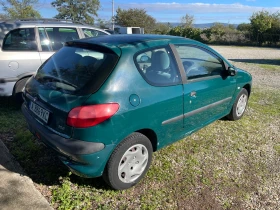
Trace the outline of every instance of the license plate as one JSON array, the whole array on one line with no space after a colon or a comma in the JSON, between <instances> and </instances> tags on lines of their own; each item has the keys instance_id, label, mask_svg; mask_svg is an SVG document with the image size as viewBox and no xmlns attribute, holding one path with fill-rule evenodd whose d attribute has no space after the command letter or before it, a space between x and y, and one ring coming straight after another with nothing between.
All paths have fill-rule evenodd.
<instances>
[{"instance_id":1,"label":"license plate","mask_svg":"<svg viewBox=\"0 0 280 210\"><path fill-rule=\"evenodd\" d=\"M37 116L46 123L48 122L49 115L49 111L46 110L36 104L32 102L30 102L30 110Z\"/></svg>"}]
</instances>

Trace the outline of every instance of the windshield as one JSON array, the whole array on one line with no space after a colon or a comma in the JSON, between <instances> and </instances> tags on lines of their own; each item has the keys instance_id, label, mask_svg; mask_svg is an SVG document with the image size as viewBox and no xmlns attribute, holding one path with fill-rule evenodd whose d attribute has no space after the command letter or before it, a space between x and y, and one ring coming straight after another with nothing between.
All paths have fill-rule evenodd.
<instances>
[{"instance_id":1,"label":"windshield","mask_svg":"<svg viewBox=\"0 0 280 210\"><path fill-rule=\"evenodd\" d=\"M47 87L67 92L79 91L87 86L91 86L90 82L91 83L96 83L92 85L96 88L100 86L105 80L113 69L117 61L118 56L112 53L96 51L77 47L71 47L67 46L64 47L46 61L39 69L35 77L36 80L43 84Z\"/></svg>"}]
</instances>

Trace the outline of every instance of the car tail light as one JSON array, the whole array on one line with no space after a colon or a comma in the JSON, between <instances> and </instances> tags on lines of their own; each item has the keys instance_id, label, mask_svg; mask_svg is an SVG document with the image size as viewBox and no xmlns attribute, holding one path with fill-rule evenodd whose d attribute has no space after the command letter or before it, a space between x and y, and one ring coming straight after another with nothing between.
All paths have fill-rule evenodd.
<instances>
[{"instance_id":1,"label":"car tail light","mask_svg":"<svg viewBox=\"0 0 280 210\"><path fill-rule=\"evenodd\" d=\"M113 116L118 110L119 108L119 104L115 103L112 103L108 104L102 104L94 105L82 106L74 108L69 112L67 119L67 125L78 128L84 128L94 126L101 123L106 120Z\"/></svg>"}]
</instances>

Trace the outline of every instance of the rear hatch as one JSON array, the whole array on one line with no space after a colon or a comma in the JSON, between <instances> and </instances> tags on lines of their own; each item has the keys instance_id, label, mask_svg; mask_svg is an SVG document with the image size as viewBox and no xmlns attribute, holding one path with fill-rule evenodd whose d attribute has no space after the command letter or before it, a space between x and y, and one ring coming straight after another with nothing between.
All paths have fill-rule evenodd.
<instances>
[{"instance_id":1,"label":"rear hatch","mask_svg":"<svg viewBox=\"0 0 280 210\"><path fill-rule=\"evenodd\" d=\"M72 133L72 128L66 124L68 113L74 108L83 104L91 94L97 91L109 76L117 62L119 57L114 51L108 48L97 45L87 45L79 46L79 43L71 43L72 45L64 47L46 61L38 70L35 76L28 81L25 88L25 102L32 116L40 123L47 126L48 128L66 138L70 137Z\"/></svg>"}]
</instances>

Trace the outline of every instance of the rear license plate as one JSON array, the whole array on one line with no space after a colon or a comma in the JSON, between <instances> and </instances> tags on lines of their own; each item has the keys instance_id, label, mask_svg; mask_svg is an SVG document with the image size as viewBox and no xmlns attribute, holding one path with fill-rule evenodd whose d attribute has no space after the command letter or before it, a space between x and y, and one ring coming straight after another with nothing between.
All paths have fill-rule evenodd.
<instances>
[{"instance_id":1,"label":"rear license plate","mask_svg":"<svg viewBox=\"0 0 280 210\"><path fill-rule=\"evenodd\" d=\"M30 102L30 110L37 116L46 123L48 122L49 115L49 111L46 110L36 104L32 102Z\"/></svg>"}]
</instances>

